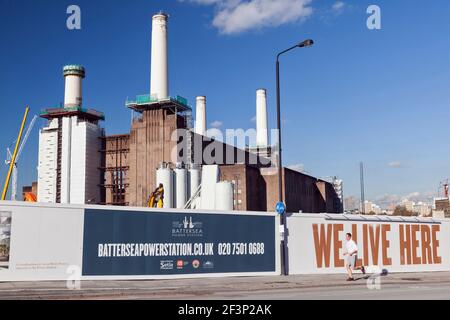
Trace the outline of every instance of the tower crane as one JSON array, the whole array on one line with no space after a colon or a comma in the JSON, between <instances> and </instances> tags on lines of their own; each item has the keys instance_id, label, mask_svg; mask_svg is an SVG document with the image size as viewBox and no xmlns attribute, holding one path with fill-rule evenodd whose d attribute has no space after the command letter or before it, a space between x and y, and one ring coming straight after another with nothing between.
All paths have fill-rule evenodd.
<instances>
[{"instance_id":1,"label":"tower crane","mask_svg":"<svg viewBox=\"0 0 450 320\"><path fill-rule=\"evenodd\" d=\"M439 197L440 193L440 190L443 190L444 196L446 198L450 197L449 196L449 191L450 179L446 179L442 181L441 181L439 186L438 195Z\"/></svg>"},{"instance_id":2,"label":"tower crane","mask_svg":"<svg viewBox=\"0 0 450 320\"><path fill-rule=\"evenodd\" d=\"M12 179L11 200L16 202L17 192L18 170L18 169L17 165L21 154L27 141L36 121L38 117L39 116L35 115L28 126L24 137L21 143L15 159L15 161L13 165L12 175ZM13 156L10 149L8 147L7 150L7 158L5 162L8 165L10 165L12 160Z\"/></svg>"}]
</instances>

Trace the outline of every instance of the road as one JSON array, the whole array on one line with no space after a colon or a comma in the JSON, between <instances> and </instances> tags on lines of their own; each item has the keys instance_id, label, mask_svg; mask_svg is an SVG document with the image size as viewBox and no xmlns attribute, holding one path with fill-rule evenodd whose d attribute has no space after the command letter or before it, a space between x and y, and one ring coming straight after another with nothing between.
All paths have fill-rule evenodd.
<instances>
[{"instance_id":1,"label":"road","mask_svg":"<svg viewBox=\"0 0 450 320\"><path fill-rule=\"evenodd\" d=\"M341 299L359 300L372 299L450 299L450 272L391 274L379 278L379 288L375 283L368 287L368 279L361 276L354 282L345 282L345 275L310 275L294 276L211 278L201 279L192 279L129 281L83 281L79 290L68 290L65 282L32 282L0 283L0 299L74 299L78 300L89 299L178 299L182 300L213 299L224 299L228 300L252 299L259 300L272 299L276 300Z\"/></svg>"}]
</instances>

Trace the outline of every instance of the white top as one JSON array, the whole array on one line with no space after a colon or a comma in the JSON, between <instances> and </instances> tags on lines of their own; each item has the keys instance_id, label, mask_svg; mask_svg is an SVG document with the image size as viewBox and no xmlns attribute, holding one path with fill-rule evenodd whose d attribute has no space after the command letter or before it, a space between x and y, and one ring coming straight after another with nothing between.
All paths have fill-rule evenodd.
<instances>
[{"instance_id":1,"label":"white top","mask_svg":"<svg viewBox=\"0 0 450 320\"><path fill-rule=\"evenodd\" d=\"M348 242L347 240L346 247L347 253L353 253L350 255L355 255L357 252L358 248L356 244L353 240L349 240Z\"/></svg>"}]
</instances>

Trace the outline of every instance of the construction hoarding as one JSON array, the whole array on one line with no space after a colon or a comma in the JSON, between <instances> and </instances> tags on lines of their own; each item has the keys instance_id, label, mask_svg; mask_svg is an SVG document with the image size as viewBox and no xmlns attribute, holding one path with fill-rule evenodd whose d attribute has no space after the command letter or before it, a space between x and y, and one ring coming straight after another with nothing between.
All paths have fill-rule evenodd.
<instances>
[{"instance_id":1,"label":"construction hoarding","mask_svg":"<svg viewBox=\"0 0 450 320\"><path fill-rule=\"evenodd\" d=\"M450 221L425 218L390 217L384 216L365 216L322 214L295 214L287 217L288 240L287 238L289 274L340 273L345 273L345 233L351 233L358 247L357 267L363 265L371 272L380 272L384 269L390 272L450 271Z\"/></svg>"},{"instance_id":2,"label":"construction hoarding","mask_svg":"<svg viewBox=\"0 0 450 320\"><path fill-rule=\"evenodd\" d=\"M0 212L8 212L8 218L4 222L10 222L8 268L0 268L0 281L72 280L78 277L82 280L93 279L149 279L187 277L257 275L276 275L280 273L279 248L279 218L275 214L257 213L196 212L187 210L176 210L93 206L26 204L10 202L1 202Z\"/></svg>"},{"instance_id":3,"label":"construction hoarding","mask_svg":"<svg viewBox=\"0 0 450 320\"><path fill-rule=\"evenodd\" d=\"M112 279L151 279L193 277L272 275L279 275L281 267L280 252L279 216L267 213L177 210L122 207L62 205L12 202L0 202L0 281L81 280ZM318 214L294 214L287 217L287 261L290 274L345 273L345 233L350 232L358 246L358 264L369 267L369 271L376 272L386 269L392 272L450 271L450 221L412 218Z\"/></svg>"}]
</instances>

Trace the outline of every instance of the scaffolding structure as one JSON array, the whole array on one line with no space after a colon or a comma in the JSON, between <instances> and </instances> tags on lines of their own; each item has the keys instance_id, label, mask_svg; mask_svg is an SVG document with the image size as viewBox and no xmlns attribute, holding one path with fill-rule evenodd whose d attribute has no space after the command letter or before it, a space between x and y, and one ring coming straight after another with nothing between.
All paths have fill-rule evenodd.
<instances>
[{"instance_id":1,"label":"scaffolding structure","mask_svg":"<svg viewBox=\"0 0 450 320\"><path fill-rule=\"evenodd\" d=\"M102 190L102 204L108 205L127 206L128 202L126 198L126 190L129 185L127 176L129 169L128 155L130 151L129 144L130 135L126 134L122 135L115 135L102 137L102 148L101 150L104 166L99 168L103 177L103 182L100 186Z\"/></svg>"}]
</instances>

